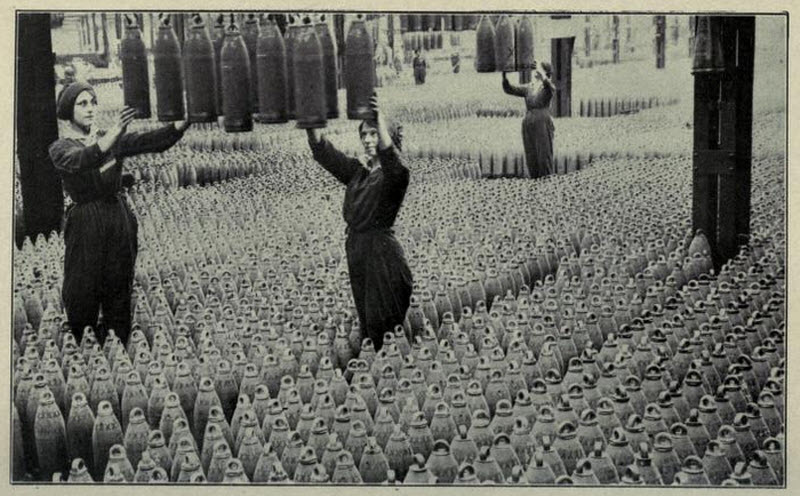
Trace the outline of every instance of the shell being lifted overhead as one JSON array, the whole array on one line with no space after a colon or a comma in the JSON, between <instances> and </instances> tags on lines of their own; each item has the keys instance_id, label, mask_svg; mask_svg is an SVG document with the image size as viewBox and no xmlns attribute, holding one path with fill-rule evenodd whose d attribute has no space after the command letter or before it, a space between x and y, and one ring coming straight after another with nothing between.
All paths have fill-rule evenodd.
<instances>
[{"instance_id":1,"label":"shell being lifted overhead","mask_svg":"<svg viewBox=\"0 0 800 496\"><path fill-rule=\"evenodd\" d=\"M251 98L250 87L252 83L249 56L244 41L238 28L234 23L226 28L224 41L221 50L221 75L224 124L226 132L244 132L251 131L253 126L251 111Z\"/></svg>"},{"instance_id":2,"label":"shell being lifted overhead","mask_svg":"<svg viewBox=\"0 0 800 496\"><path fill-rule=\"evenodd\" d=\"M316 30L309 17L305 17L301 28L295 41L293 71L294 69L296 113L297 127L303 129L325 127L328 110L326 103L325 70L322 49Z\"/></svg>"},{"instance_id":3,"label":"shell being lifted overhead","mask_svg":"<svg viewBox=\"0 0 800 496\"><path fill-rule=\"evenodd\" d=\"M375 85L375 72L374 49L372 37L366 27L363 17L360 13L351 24L346 39L345 64L344 68L346 87L348 120L360 120L372 118L372 112L369 105L369 101L373 94Z\"/></svg>"},{"instance_id":4,"label":"shell being lifted overhead","mask_svg":"<svg viewBox=\"0 0 800 496\"><path fill-rule=\"evenodd\" d=\"M257 63L257 46L260 33L260 24L258 16L252 13L248 13L242 28L242 37L248 52L251 74L250 95L252 106L252 112L255 113L259 112L259 90Z\"/></svg>"},{"instance_id":5,"label":"shell being lifted overhead","mask_svg":"<svg viewBox=\"0 0 800 496\"><path fill-rule=\"evenodd\" d=\"M257 58L259 101L259 112L256 117L258 121L264 123L281 123L287 121L287 59L285 43L276 23L272 19L268 19L258 39L257 48Z\"/></svg>"},{"instance_id":6,"label":"shell being lifted overhead","mask_svg":"<svg viewBox=\"0 0 800 496\"><path fill-rule=\"evenodd\" d=\"M534 56L534 39L533 26L529 16L524 15L519 17L518 21L515 25L515 39L516 61L517 70L533 69L535 61Z\"/></svg>"},{"instance_id":7,"label":"shell being lifted overhead","mask_svg":"<svg viewBox=\"0 0 800 496\"><path fill-rule=\"evenodd\" d=\"M495 71L502 72L516 71L515 29L514 25L509 15L502 15L495 27L495 34L494 38L495 46Z\"/></svg>"},{"instance_id":8,"label":"shell being lifted overhead","mask_svg":"<svg viewBox=\"0 0 800 496\"><path fill-rule=\"evenodd\" d=\"M325 13L319 16L319 20L315 27L322 49L324 69L325 87L325 97L327 109L327 119L335 119L339 117L338 94L338 80L339 76L337 52L333 37L331 36Z\"/></svg>"},{"instance_id":9,"label":"shell being lifted overhead","mask_svg":"<svg viewBox=\"0 0 800 496\"><path fill-rule=\"evenodd\" d=\"M154 73L154 79L157 101L157 116L159 121L168 122L181 120L185 119L185 113L183 89L183 80L181 47L174 30L169 23L169 17L164 17L158 28L158 32L153 45Z\"/></svg>"},{"instance_id":10,"label":"shell being lifted overhead","mask_svg":"<svg viewBox=\"0 0 800 496\"><path fill-rule=\"evenodd\" d=\"M287 80L287 118L293 121L296 117L296 101L294 71L294 57L296 41L300 30L298 22L293 15L289 15L289 23L284 36L285 52L286 56Z\"/></svg>"},{"instance_id":11,"label":"shell being lifted overhead","mask_svg":"<svg viewBox=\"0 0 800 496\"><path fill-rule=\"evenodd\" d=\"M214 46L209 36L207 28L201 16L195 16L183 48L183 62L186 93L188 119L194 123L215 122L217 117L216 102L219 84L215 56Z\"/></svg>"},{"instance_id":12,"label":"shell being lifted overhead","mask_svg":"<svg viewBox=\"0 0 800 496\"><path fill-rule=\"evenodd\" d=\"M475 65L476 71L480 73L495 72L496 66L495 43L495 29L489 17L484 14L479 22L476 33L476 46Z\"/></svg>"},{"instance_id":13,"label":"shell being lifted overhead","mask_svg":"<svg viewBox=\"0 0 800 496\"><path fill-rule=\"evenodd\" d=\"M150 88L146 50L138 23L129 21L125 28L125 33L120 45L120 57L122 69L124 104L137 110L136 119L147 119L151 117L150 98Z\"/></svg>"},{"instance_id":14,"label":"shell being lifted overhead","mask_svg":"<svg viewBox=\"0 0 800 496\"><path fill-rule=\"evenodd\" d=\"M216 18L213 30L212 42L214 49L214 55L216 75L216 88L217 92L216 99L216 104L217 114L220 115L224 114L223 108L222 95L221 54L222 46L224 42L225 34L224 15L220 15Z\"/></svg>"}]
</instances>

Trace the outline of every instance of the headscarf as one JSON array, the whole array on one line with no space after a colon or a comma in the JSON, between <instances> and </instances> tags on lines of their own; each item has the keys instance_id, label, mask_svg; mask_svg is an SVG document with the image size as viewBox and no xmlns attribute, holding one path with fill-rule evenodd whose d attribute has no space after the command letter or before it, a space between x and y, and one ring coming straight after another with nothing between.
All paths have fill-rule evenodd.
<instances>
[{"instance_id":1,"label":"headscarf","mask_svg":"<svg viewBox=\"0 0 800 496\"><path fill-rule=\"evenodd\" d=\"M402 151L403 131L403 125L391 120L387 120L386 126L387 124L388 132L394 145L398 151ZM379 127L376 120L372 119L365 119L359 125L359 135L362 129L365 124L375 128Z\"/></svg>"},{"instance_id":2,"label":"headscarf","mask_svg":"<svg viewBox=\"0 0 800 496\"><path fill-rule=\"evenodd\" d=\"M73 119L74 106L77 98L83 91L89 91L92 96L96 98L96 94L94 88L86 82L74 82L63 88L59 94L57 101L57 118L68 121Z\"/></svg>"}]
</instances>

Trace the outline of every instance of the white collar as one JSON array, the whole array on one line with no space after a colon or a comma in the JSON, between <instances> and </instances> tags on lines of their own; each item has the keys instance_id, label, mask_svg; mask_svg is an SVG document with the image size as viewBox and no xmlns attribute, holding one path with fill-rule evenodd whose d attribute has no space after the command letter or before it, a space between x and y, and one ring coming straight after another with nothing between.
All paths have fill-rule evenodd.
<instances>
[{"instance_id":1,"label":"white collar","mask_svg":"<svg viewBox=\"0 0 800 496\"><path fill-rule=\"evenodd\" d=\"M83 133L75 126L70 122L63 122L63 126L62 124L59 131L62 138L75 140L80 142L87 146L93 145L102 134L96 127L91 127L89 133Z\"/></svg>"},{"instance_id":2,"label":"white collar","mask_svg":"<svg viewBox=\"0 0 800 496\"><path fill-rule=\"evenodd\" d=\"M379 159L375 158L376 165L372 167L369 166L370 160L366 155L363 154L357 157L358 160L364 168L368 170L369 174L381 168L381 164Z\"/></svg>"}]
</instances>

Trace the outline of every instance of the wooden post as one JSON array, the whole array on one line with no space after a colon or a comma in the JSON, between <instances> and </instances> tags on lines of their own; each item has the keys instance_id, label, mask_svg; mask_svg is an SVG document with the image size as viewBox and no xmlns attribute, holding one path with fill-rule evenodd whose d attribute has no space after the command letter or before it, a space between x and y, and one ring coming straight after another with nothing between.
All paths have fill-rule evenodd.
<instances>
[{"instance_id":1,"label":"wooden post","mask_svg":"<svg viewBox=\"0 0 800 496\"><path fill-rule=\"evenodd\" d=\"M529 84L532 80L532 70L528 69L523 69L518 72L518 78L519 84ZM532 48L535 49L535 40L534 38Z\"/></svg>"},{"instance_id":2,"label":"wooden post","mask_svg":"<svg viewBox=\"0 0 800 496\"><path fill-rule=\"evenodd\" d=\"M282 36L284 36L287 28L288 20L286 14L272 14L280 31Z\"/></svg>"},{"instance_id":3,"label":"wooden post","mask_svg":"<svg viewBox=\"0 0 800 496\"><path fill-rule=\"evenodd\" d=\"M79 22L76 30L76 34L78 38L78 49L81 50L83 43L82 26Z\"/></svg>"},{"instance_id":4,"label":"wooden post","mask_svg":"<svg viewBox=\"0 0 800 496\"><path fill-rule=\"evenodd\" d=\"M177 13L170 14L170 22L172 26L175 31L177 38L182 48L185 40L185 17L183 13L179 12Z\"/></svg>"},{"instance_id":5,"label":"wooden post","mask_svg":"<svg viewBox=\"0 0 800 496\"><path fill-rule=\"evenodd\" d=\"M49 14L29 13L18 15L18 36L16 106L16 150L20 168L20 180L23 205L23 217L27 235L33 237L40 233L48 234L52 231L59 231L64 207L61 181L49 157L48 148L58 137L55 101L55 77Z\"/></svg>"},{"instance_id":6,"label":"wooden post","mask_svg":"<svg viewBox=\"0 0 800 496\"><path fill-rule=\"evenodd\" d=\"M88 50L91 50L91 47L93 43L93 32L92 32L90 16L89 14L86 14L85 17L86 32L87 40L87 46Z\"/></svg>"},{"instance_id":7,"label":"wooden post","mask_svg":"<svg viewBox=\"0 0 800 496\"><path fill-rule=\"evenodd\" d=\"M616 64L620 62L619 37L619 16L615 14L612 18L612 61Z\"/></svg>"},{"instance_id":8,"label":"wooden post","mask_svg":"<svg viewBox=\"0 0 800 496\"><path fill-rule=\"evenodd\" d=\"M149 34L149 44L148 48L152 50L154 45L155 31L154 26L157 21L152 12L148 14ZM143 29L143 24L139 27Z\"/></svg>"},{"instance_id":9,"label":"wooden post","mask_svg":"<svg viewBox=\"0 0 800 496\"><path fill-rule=\"evenodd\" d=\"M666 16L654 16L655 30L655 48L656 68L661 69L665 67L666 30Z\"/></svg>"},{"instance_id":10,"label":"wooden post","mask_svg":"<svg viewBox=\"0 0 800 496\"><path fill-rule=\"evenodd\" d=\"M672 39L673 45L677 45L679 44L680 34L680 21L678 17L676 16L672 25Z\"/></svg>"},{"instance_id":11,"label":"wooden post","mask_svg":"<svg viewBox=\"0 0 800 496\"><path fill-rule=\"evenodd\" d=\"M629 15L627 16L626 17L626 45L631 46L632 46L632 19L630 15Z\"/></svg>"},{"instance_id":12,"label":"wooden post","mask_svg":"<svg viewBox=\"0 0 800 496\"><path fill-rule=\"evenodd\" d=\"M94 52L97 53L100 49L98 33L98 27L96 21L96 13L91 13L91 23L92 27L91 31L93 40Z\"/></svg>"},{"instance_id":13,"label":"wooden post","mask_svg":"<svg viewBox=\"0 0 800 496\"><path fill-rule=\"evenodd\" d=\"M86 20L84 14L79 17L80 21L81 44L81 51L83 51L85 46L87 43L87 37Z\"/></svg>"},{"instance_id":14,"label":"wooden post","mask_svg":"<svg viewBox=\"0 0 800 496\"><path fill-rule=\"evenodd\" d=\"M591 56L591 46L592 42L591 37L591 16L585 16L584 39L584 54L587 59Z\"/></svg>"},{"instance_id":15,"label":"wooden post","mask_svg":"<svg viewBox=\"0 0 800 496\"><path fill-rule=\"evenodd\" d=\"M344 14L339 13L333 15L334 36L337 47L337 54L339 67L343 69L339 71L338 84L339 89L344 88L345 82L344 78L345 66L345 41L346 35L344 31Z\"/></svg>"},{"instance_id":16,"label":"wooden post","mask_svg":"<svg viewBox=\"0 0 800 496\"><path fill-rule=\"evenodd\" d=\"M563 38L553 38L551 41L551 62L553 70L552 81L556 88L556 93L552 101L551 108L554 117L567 117L571 116L571 87L572 65L572 54L574 43L574 37L567 37Z\"/></svg>"},{"instance_id":17,"label":"wooden post","mask_svg":"<svg viewBox=\"0 0 800 496\"><path fill-rule=\"evenodd\" d=\"M122 18L120 14L114 14L115 37L116 40L120 40L122 36Z\"/></svg>"},{"instance_id":18,"label":"wooden post","mask_svg":"<svg viewBox=\"0 0 800 496\"><path fill-rule=\"evenodd\" d=\"M701 229L706 235L712 250L714 265L717 270L738 251L739 247L748 241L749 234L751 191L752 113L755 18L751 16L731 17L712 17L712 36L721 43L725 70L718 72L695 72L693 180L693 230Z\"/></svg>"},{"instance_id":19,"label":"wooden post","mask_svg":"<svg viewBox=\"0 0 800 496\"><path fill-rule=\"evenodd\" d=\"M101 29L102 35L103 57L107 63L110 59L110 48L108 34L107 19L107 15L104 11L101 15Z\"/></svg>"},{"instance_id":20,"label":"wooden post","mask_svg":"<svg viewBox=\"0 0 800 496\"><path fill-rule=\"evenodd\" d=\"M393 65L394 55L394 15L390 14L387 17L387 44L390 49L392 60L388 61L390 65Z\"/></svg>"}]
</instances>

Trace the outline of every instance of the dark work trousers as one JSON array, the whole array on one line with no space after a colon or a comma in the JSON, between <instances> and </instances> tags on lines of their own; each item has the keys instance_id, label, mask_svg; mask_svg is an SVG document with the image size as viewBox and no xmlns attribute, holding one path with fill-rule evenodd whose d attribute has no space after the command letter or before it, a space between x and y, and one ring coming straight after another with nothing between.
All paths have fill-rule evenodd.
<instances>
[{"instance_id":1,"label":"dark work trousers","mask_svg":"<svg viewBox=\"0 0 800 496\"><path fill-rule=\"evenodd\" d=\"M540 109L536 108L528 110L522 122L522 136L527 166L531 177L536 178L554 174L553 158L554 124L548 109Z\"/></svg>"},{"instance_id":2,"label":"dark work trousers","mask_svg":"<svg viewBox=\"0 0 800 496\"><path fill-rule=\"evenodd\" d=\"M62 294L69 324L79 343L85 326L93 326L100 344L104 343L108 329L113 329L123 343L127 343L131 327L131 300L134 269L138 248L137 236L138 222L123 196L120 195L75 205L68 209L65 217L64 236L65 241L64 280ZM98 315L102 308L103 325L98 329Z\"/></svg>"},{"instance_id":3,"label":"dark work trousers","mask_svg":"<svg viewBox=\"0 0 800 496\"><path fill-rule=\"evenodd\" d=\"M413 288L412 274L407 264L402 247L388 228L364 232L350 232L347 237L346 248L350 281L363 335L372 339L377 351L382 347L384 333L393 331L395 326L403 324Z\"/></svg>"}]
</instances>

